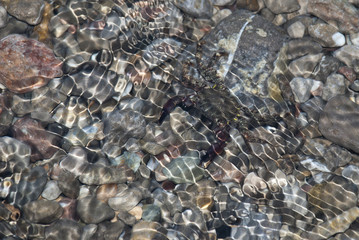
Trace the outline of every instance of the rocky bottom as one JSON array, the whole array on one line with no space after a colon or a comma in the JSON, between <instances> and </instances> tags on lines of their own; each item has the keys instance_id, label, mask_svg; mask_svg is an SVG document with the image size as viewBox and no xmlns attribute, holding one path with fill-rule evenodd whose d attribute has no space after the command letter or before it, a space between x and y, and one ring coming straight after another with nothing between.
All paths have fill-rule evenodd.
<instances>
[{"instance_id":1,"label":"rocky bottom","mask_svg":"<svg viewBox=\"0 0 359 240\"><path fill-rule=\"evenodd\" d=\"M4 239L120 240L204 239L359 239L359 79L359 2L354 0L149 0L145 1L125 0L0 0L0 237Z\"/></svg>"}]
</instances>

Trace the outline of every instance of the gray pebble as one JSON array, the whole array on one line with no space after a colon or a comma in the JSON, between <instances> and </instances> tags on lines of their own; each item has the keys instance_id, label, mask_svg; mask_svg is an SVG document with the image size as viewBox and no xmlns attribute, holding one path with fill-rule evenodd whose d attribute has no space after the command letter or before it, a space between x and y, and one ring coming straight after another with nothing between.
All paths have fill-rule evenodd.
<instances>
[{"instance_id":1,"label":"gray pebble","mask_svg":"<svg viewBox=\"0 0 359 240\"><path fill-rule=\"evenodd\" d=\"M296 11L300 9L300 5L299 5L297 0L288 0L284 1L270 0L264 0L265 5L274 13L276 14L287 13Z\"/></svg>"},{"instance_id":2,"label":"gray pebble","mask_svg":"<svg viewBox=\"0 0 359 240\"><path fill-rule=\"evenodd\" d=\"M77 222L67 219L60 219L54 223L49 226L45 228L45 235L46 239L52 239L71 240L79 240L81 239L82 231L82 226Z\"/></svg>"},{"instance_id":3,"label":"gray pebble","mask_svg":"<svg viewBox=\"0 0 359 240\"><path fill-rule=\"evenodd\" d=\"M144 205L142 209L143 209L142 218L145 221L152 221L159 222L160 220L161 215L161 211L160 207L157 206L152 204L147 204L149 205Z\"/></svg>"},{"instance_id":4,"label":"gray pebble","mask_svg":"<svg viewBox=\"0 0 359 240\"><path fill-rule=\"evenodd\" d=\"M142 197L142 192L135 188L130 188L118 193L115 197L108 199L108 203L111 208L115 210L121 210L126 211L130 210L134 207L141 201Z\"/></svg>"},{"instance_id":5,"label":"gray pebble","mask_svg":"<svg viewBox=\"0 0 359 240\"><path fill-rule=\"evenodd\" d=\"M302 22L298 21L296 21L287 28L288 35L293 38L302 38L304 36L306 28L304 24Z\"/></svg>"},{"instance_id":6,"label":"gray pebble","mask_svg":"<svg viewBox=\"0 0 359 240\"><path fill-rule=\"evenodd\" d=\"M176 6L184 12L194 17L201 18L209 18L212 16L213 12L213 8L212 4L210 0L175 0L174 3Z\"/></svg>"},{"instance_id":7,"label":"gray pebble","mask_svg":"<svg viewBox=\"0 0 359 240\"><path fill-rule=\"evenodd\" d=\"M321 89L323 84L319 81L307 78L295 77L290 83L294 96L296 102L302 103L307 101L310 97L312 93L319 92L320 92Z\"/></svg>"},{"instance_id":8,"label":"gray pebble","mask_svg":"<svg viewBox=\"0 0 359 240\"><path fill-rule=\"evenodd\" d=\"M44 198L48 200L54 200L58 198L61 193L61 191L57 183L57 181L51 180L47 182L43 191L41 195Z\"/></svg>"},{"instance_id":9,"label":"gray pebble","mask_svg":"<svg viewBox=\"0 0 359 240\"><path fill-rule=\"evenodd\" d=\"M339 47L344 45L346 41L345 40L345 36L341 33L334 27L328 24L322 23L317 23L319 24L312 25L308 27L308 31L310 35L311 36L315 39L324 47Z\"/></svg>"},{"instance_id":10,"label":"gray pebble","mask_svg":"<svg viewBox=\"0 0 359 240\"><path fill-rule=\"evenodd\" d=\"M103 221L112 219L115 215L114 211L106 204L96 199L96 197L89 196L78 200L77 206L76 210L78 214L82 221L88 224L94 223L95 224L99 223Z\"/></svg>"},{"instance_id":11,"label":"gray pebble","mask_svg":"<svg viewBox=\"0 0 359 240\"><path fill-rule=\"evenodd\" d=\"M350 84L349 88L353 90L354 91L359 92L359 80L355 80L354 82Z\"/></svg>"},{"instance_id":12,"label":"gray pebble","mask_svg":"<svg viewBox=\"0 0 359 240\"><path fill-rule=\"evenodd\" d=\"M288 67L290 72L296 77L302 77L306 78L311 77L315 68L320 61L323 55L323 54L319 53L321 54L312 54L304 56L292 61L289 65Z\"/></svg>"},{"instance_id":13,"label":"gray pebble","mask_svg":"<svg viewBox=\"0 0 359 240\"><path fill-rule=\"evenodd\" d=\"M345 79L343 75L334 73L329 76L328 77L326 82L323 88L322 98L327 101L328 100L333 97L337 95L344 94L346 90L345 81Z\"/></svg>"},{"instance_id":14,"label":"gray pebble","mask_svg":"<svg viewBox=\"0 0 359 240\"><path fill-rule=\"evenodd\" d=\"M334 52L334 56L347 65L347 66L352 67L353 67L354 63L353 65L354 60L359 60L359 46L353 45L346 45L342 47Z\"/></svg>"},{"instance_id":15,"label":"gray pebble","mask_svg":"<svg viewBox=\"0 0 359 240\"><path fill-rule=\"evenodd\" d=\"M6 9L4 7L0 6L0 28L1 28L5 27L8 21L8 17Z\"/></svg>"},{"instance_id":16,"label":"gray pebble","mask_svg":"<svg viewBox=\"0 0 359 240\"><path fill-rule=\"evenodd\" d=\"M44 1L42 0L22 0L20 1L5 1L4 6L8 13L13 16L20 20L24 21L31 25L36 25L40 23L45 5Z\"/></svg>"},{"instance_id":17,"label":"gray pebble","mask_svg":"<svg viewBox=\"0 0 359 240\"><path fill-rule=\"evenodd\" d=\"M293 59L304 56L308 54L319 54L322 50L322 49L321 45L310 38L303 38L301 39L296 39L289 41L287 51L286 49L287 58L289 59Z\"/></svg>"}]
</instances>

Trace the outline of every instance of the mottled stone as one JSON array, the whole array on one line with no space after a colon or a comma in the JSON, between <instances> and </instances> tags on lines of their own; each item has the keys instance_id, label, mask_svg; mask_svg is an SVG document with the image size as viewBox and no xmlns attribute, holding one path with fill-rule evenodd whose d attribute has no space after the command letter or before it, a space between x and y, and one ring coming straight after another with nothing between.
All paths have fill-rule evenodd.
<instances>
[{"instance_id":1,"label":"mottled stone","mask_svg":"<svg viewBox=\"0 0 359 240\"><path fill-rule=\"evenodd\" d=\"M324 47L340 47L344 45L346 41L345 40L345 36L341 33L334 27L328 24L323 23L319 23L314 25L309 26L308 31L309 35L313 37L315 39Z\"/></svg>"},{"instance_id":2,"label":"mottled stone","mask_svg":"<svg viewBox=\"0 0 359 240\"><path fill-rule=\"evenodd\" d=\"M13 34L1 39L0 44L0 83L4 84L9 90L18 93L23 93L31 91L36 88L46 85L50 79L61 76L62 72L61 68L62 64L61 60L56 59L51 49L50 49L44 44L35 40L27 38L21 35Z\"/></svg>"},{"instance_id":3,"label":"mottled stone","mask_svg":"<svg viewBox=\"0 0 359 240\"><path fill-rule=\"evenodd\" d=\"M288 59L294 59L309 54L319 54L322 50L322 49L321 45L310 38L303 38L301 39L297 39L289 41L288 46L286 52Z\"/></svg>"},{"instance_id":4,"label":"mottled stone","mask_svg":"<svg viewBox=\"0 0 359 240\"><path fill-rule=\"evenodd\" d=\"M346 66L343 66L338 69L338 73L339 73L345 76L345 78L351 82L354 82L357 78L357 76L353 68L350 68Z\"/></svg>"},{"instance_id":5,"label":"mottled stone","mask_svg":"<svg viewBox=\"0 0 359 240\"><path fill-rule=\"evenodd\" d=\"M216 6L222 6L231 5L236 1L234 0L211 0L212 4Z\"/></svg>"},{"instance_id":6,"label":"mottled stone","mask_svg":"<svg viewBox=\"0 0 359 240\"><path fill-rule=\"evenodd\" d=\"M11 96L7 93L3 94L0 94L0 136L6 135L8 131L13 120L14 115L12 111L10 102Z\"/></svg>"},{"instance_id":7,"label":"mottled stone","mask_svg":"<svg viewBox=\"0 0 359 240\"><path fill-rule=\"evenodd\" d=\"M288 67L290 72L296 77L302 77L306 78L311 77L315 68L322 58L323 54L319 53L321 54L314 54L306 55L297 59L293 60L289 65Z\"/></svg>"},{"instance_id":8,"label":"mottled stone","mask_svg":"<svg viewBox=\"0 0 359 240\"><path fill-rule=\"evenodd\" d=\"M322 82L307 78L306 78L297 77L292 80L291 79L290 85L292 89L296 102L302 103L307 101L310 98L311 94L316 95L321 95L321 90L323 86Z\"/></svg>"},{"instance_id":9,"label":"mottled stone","mask_svg":"<svg viewBox=\"0 0 359 240\"><path fill-rule=\"evenodd\" d=\"M354 33L350 33L350 40L352 43L353 44L357 46L359 46L359 32L352 32Z\"/></svg>"},{"instance_id":10,"label":"mottled stone","mask_svg":"<svg viewBox=\"0 0 359 240\"><path fill-rule=\"evenodd\" d=\"M103 221L112 219L115 215L115 212L106 204L98 200L94 197L89 196L78 200L78 202L76 210L78 214L82 221L88 224L93 223L97 224Z\"/></svg>"},{"instance_id":11,"label":"mottled stone","mask_svg":"<svg viewBox=\"0 0 359 240\"><path fill-rule=\"evenodd\" d=\"M264 18L270 22L272 22L274 20L275 16L276 15L267 8L263 8L260 12L260 15Z\"/></svg>"},{"instance_id":12,"label":"mottled stone","mask_svg":"<svg viewBox=\"0 0 359 240\"><path fill-rule=\"evenodd\" d=\"M232 14L232 11L228 9L222 9L212 16L212 20L216 23L218 23L225 18Z\"/></svg>"},{"instance_id":13,"label":"mottled stone","mask_svg":"<svg viewBox=\"0 0 359 240\"><path fill-rule=\"evenodd\" d=\"M184 12L194 17L201 18L209 18L212 16L213 10L212 4L210 0L175 0L174 2L176 6Z\"/></svg>"},{"instance_id":14,"label":"mottled stone","mask_svg":"<svg viewBox=\"0 0 359 240\"><path fill-rule=\"evenodd\" d=\"M31 25L36 25L41 22L42 13L44 9L44 1L42 0L15 0L11 1L7 0L2 0L1 2L4 6L10 15L12 15L20 20L24 21Z\"/></svg>"},{"instance_id":15,"label":"mottled stone","mask_svg":"<svg viewBox=\"0 0 359 240\"><path fill-rule=\"evenodd\" d=\"M119 238L124 228L124 224L122 221L112 222L105 221L97 225L97 229L90 239L91 240L97 240L101 239L108 240L114 240L121 239Z\"/></svg>"},{"instance_id":16,"label":"mottled stone","mask_svg":"<svg viewBox=\"0 0 359 240\"><path fill-rule=\"evenodd\" d=\"M122 183L127 181L127 177L130 177L131 174L124 169L118 168L108 167L100 165L93 164L89 164L80 176L79 179L83 184L92 185L99 185L113 183Z\"/></svg>"},{"instance_id":17,"label":"mottled stone","mask_svg":"<svg viewBox=\"0 0 359 240\"><path fill-rule=\"evenodd\" d=\"M6 136L4 137L0 137L0 174L18 173L24 170L29 166L31 150L29 146L13 138Z\"/></svg>"},{"instance_id":18,"label":"mottled stone","mask_svg":"<svg viewBox=\"0 0 359 240\"><path fill-rule=\"evenodd\" d=\"M160 207L157 206L152 204L148 204L150 205L145 205L143 206L143 210L142 219L145 221L150 221L159 222L160 220L161 215L161 211Z\"/></svg>"},{"instance_id":19,"label":"mottled stone","mask_svg":"<svg viewBox=\"0 0 359 240\"><path fill-rule=\"evenodd\" d=\"M354 91L359 92L359 80L355 80L352 84L350 84L349 88L353 90Z\"/></svg>"},{"instance_id":20,"label":"mottled stone","mask_svg":"<svg viewBox=\"0 0 359 240\"><path fill-rule=\"evenodd\" d=\"M309 121L311 121L318 122L319 120L320 115L323 110L325 102L319 97L314 97L304 103L300 105L300 107L307 115Z\"/></svg>"},{"instance_id":21,"label":"mottled stone","mask_svg":"<svg viewBox=\"0 0 359 240\"><path fill-rule=\"evenodd\" d=\"M359 59L359 46L353 45L346 45L342 47L334 52L334 56L344 63L349 67L353 67L354 65L354 61L358 61Z\"/></svg>"},{"instance_id":22,"label":"mottled stone","mask_svg":"<svg viewBox=\"0 0 359 240\"><path fill-rule=\"evenodd\" d=\"M41 195L44 198L48 200L54 200L58 198L61 193L61 191L58 185L57 181L52 180L47 182L43 191Z\"/></svg>"},{"instance_id":23,"label":"mottled stone","mask_svg":"<svg viewBox=\"0 0 359 240\"><path fill-rule=\"evenodd\" d=\"M319 124L319 128L322 133L324 137L337 144L346 148L354 151L359 153L359 134L358 129L359 121L358 123L359 115L359 106L344 96L335 96L329 100L324 109L320 117Z\"/></svg>"},{"instance_id":24,"label":"mottled stone","mask_svg":"<svg viewBox=\"0 0 359 240\"><path fill-rule=\"evenodd\" d=\"M45 130L39 121L32 119L28 117L24 117L17 120L12 127L12 131L15 138L27 144L31 147L31 160L34 161L38 160L43 159L51 158L54 154L59 149L58 146L60 142L60 138L57 136Z\"/></svg>"},{"instance_id":25,"label":"mottled stone","mask_svg":"<svg viewBox=\"0 0 359 240\"><path fill-rule=\"evenodd\" d=\"M300 5L299 5L297 0L275 1L277 0L264 0L265 5L270 9L273 13L278 14L292 12L296 11L300 9Z\"/></svg>"},{"instance_id":26,"label":"mottled stone","mask_svg":"<svg viewBox=\"0 0 359 240\"><path fill-rule=\"evenodd\" d=\"M309 13L314 15L329 23L335 23L339 29L340 32L348 33L349 32L356 31L359 27L359 13L357 9L352 5L346 1L342 0L312 0L308 2L307 9Z\"/></svg>"},{"instance_id":27,"label":"mottled stone","mask_svg":"<svg viewBox=\"0 0 359 240\"><path fill-rule=\"evenodd\" d=\"M303 37L305 33L306 27L302 22L298 21L295 22L288 26L287 31L289 36L293 38L301 38Z\"/></svg>"},{"instance_id":28,"label":"mottled stone","mask_svg":"<svg viewBox=\"0 0 359 240\"><path fill-rule=\"evenodd\" d=\"M345 80L343 75L334 73L329 76L328 77L324 85L323 89L322 98L327 101L331 98L337 95L344 94L346 90Z\"/></svg>"},{"instance_id":29,"label":"mottled stone","mask_svg":"<svg viewBox=\"0 0 359 240\"><path fill-rule=\"evenodd\" d=\"M313 74L315 79L320 81L325 82L328 76L333 73L337 72L341 63L340 62L337 58L330 56L323 56L319 63L315 69Z\"/></svg>"},{"instance_id":30,"label":"mottled stone","mask_svg":"<svg viewBox=\"0 0 359 240\"><path fill-rule=\"evenodd\" d=\"M60 219L49 226L45 228L45 235L46 239L52 239L71 240L80 240L83 232L82 227L80 224L74 221L66 219Z\"/></svg>"},{"instance_id":31,"label":"mottled stone","mask_svg":"<svg viewBox=\"0 0 359 240\"><path fill-rule=\"evenodd\" d=\"M32 222L45 224L53 222L60 218L63 212L63 210L59 203L55 201L43 200L37 200L28 203L23 206L24 217L27 219Z\"/></svg>"},{"instance_id":32,"label":"mottled stone","mask_svg":"<svg viewBox=\"0 0 359 240\"><path fill-rule=\"evenodd\" d=\"M154 239L163 240L169 239L165 236L167 235L167 231L161 224L154 222L139 221L134 227L133 227L131 236L131 240L150 240Z\"/></svg>"},{"instance_id":33,"label":"mottled stone","mask_svg":"<svg viewBox=\"0 0 359 240\"><path fill-rule=\"evenodd\" d=\"M61 171L60 175L59 175L57 183L59 188L64 195L70 198L75 199L78 197L80 188L80 184L78 180L74 177L76 177L73 173L66 171Z\"/></svg>"}]
</instances>

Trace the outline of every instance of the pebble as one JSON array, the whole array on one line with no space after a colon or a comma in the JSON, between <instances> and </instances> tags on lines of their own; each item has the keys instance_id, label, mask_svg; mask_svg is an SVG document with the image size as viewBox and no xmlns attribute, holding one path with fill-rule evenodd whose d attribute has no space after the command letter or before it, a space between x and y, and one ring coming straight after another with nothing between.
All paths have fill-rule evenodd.
<instances>
[{"instance_id":1,"label":"pebble","mask_svg":"<svg viewBox=\"0 0 359 240\"><path fill-rule=\"evenodd\" d=\"M290 85L292 89L296 102L300 103L304 103L305 102L309 99L311 95L321 95L321 90L323 87L323 83L309 78L305 78L297 77L291 80Z\"/></svg>"},{"instance_id":2,"label":"pebble","mask_svg":"<svg viewBox=\"0 0 359 240\"><path fill-rule=\"evenodd\" d=\"M336 24L339 31L343 33L347 33L355 31L359 28L359 13L357 9L352 5L346 1L340 0L309 0L307 8L308 13L312 14L320 18L328 23Z\"/></svg>"},{"instance_id":3,"label":"pebble","mask_svg":"<svg viewBox=\"0 0 359 240\"><path fill-rule=\"evenodd\" d=\"M322 50L322 49L321 45L310 38L304 38L300 39L295 39L288 42L288 46L286 51L286 55L288 59L292 60L293 59L304 56L308 54L310 55L315 54L319 54Z\"/></svg>"},{"instance_id":4,"label":"pebble","mask_svg":"<svg viewBox=\"0 0 359 240\"><path fill-rule=\"evenodd\" d=\"M334 56L344 63L349 67L353 67L354 66L354 62L355 60L358 61L359 59L359 46L351 45L346 45L342 47L334 52Z\"/></svg>"},{"instance_id":5,"label":"pebble","mask_svg":"<svg viewBox=\"0 0 359 240\"><path fill-rule=\"evenodd\" d=\"M15 0L13 1L3 1L4 6L10 15L11 15L15 17L20 20L24 21L31 25L36 25L40 23L45 4L43 0Z\"/></svg>"},{"instance_id":6,"label":"pebble","mask_svg":"<svg viewBox=\"0 0 359 240\"><path fill-rule=\"evenodd\" d=\"M337 72L341 64L339 60L337 58L330 56L324 55L326 56L323 56L320 62L316 68L314 72L315 78L317 80L321 80L319 81L325 82L328 76L334 72L334 73Z\"/></svg>"},{"instance_id":7,"label":"pebble","mask_svg":"<svg viewBox=\"0 0 359 240\"><path fill-rule=\"evenodd\" d=\"M177 0L173 2L176 6L184 12L191 16L198 18L210 18L212 15L213 11L213 7L211 1L212 0Z\"/></svg>"},{"instance_id":8,"label":"pebble","mask_svg":"<svg viewBox=\"0 0 359 240\"><path fill-rule=\"evenodd\" d=\"M24 217L31 222L45 224L51 223L55 221L61 217L63 213L63 210L59 203L55 201L43 200L37 200L28 203L23 206L22 209L24 213Z\"/></svg>"},{"instance_id":9,"label":"pebble","mask_svg":"<svg viewBox=\"0 0 359 240\"><path fill-rule=\"evenodd\" d=\"M338 73L339 73L345 76L347 80L351 81L349 82L354 82L357 78L357 76L353 68L350 68L346 66L343 66L338 69Z\"/></svg>"},{"instance_id":10,"label":"pebble","mask_svg":"<svg viewBox=\"0 0 359 240\"><path fill-rule=\"evenodd\" d=\"M130 188L128 189L123 190L125 191L120 192L113 197L108 199L108 203L111 208L115 210L128 211L135 207L142 199L142 192L135 188Z\"/></svg>"},{"instance_id":11,"label":"pebble","mask_svg":"<svg viewBox=\"0 0 359 240\"><path fill-rule=\"evenodd\" d=\"M307 78L312 77L314 69L320 61L322 59L323 55L322 53L318 54L309 54L294 60L289 64L288 68L291 73L296 77L302 77Z\"/></svg>"},{"instance_id":12,"label":"pebble","mask_svg":"<svg viewBox=\"0 0 359 240\"><path fill-rule=\"evenodd\" d=\"M350 34L350 41L351 41L353 45L359 46L359 32L353 32L351 33Z\"/></svg>"},{"instance_id":13,"label":"pebble","mask_svg":"<svg viewBox=\"0 0 359 240\"><path fill-rule=\"evenodd\" d=\"M21 35L16 34L12 34L0 40L0 83L4 84L9 90L18 93L22 93L29 92L36 88L46 85L50 79L62 76L62 63L60 60L56 59L51 49L50 49L44 44L35 40L27 38Z\"/></svg>"},{"instance_id":14,"label":"pebble","mask_svg":"<svg viewBox=\"0 0 359 240\"><path fill-rule=\"evenodd\" d=\"M0 138L0 159L1 163L0 174L6 174L19 173L28 168L30 161L31 148L27 145L13 138L6 136Z\"/></svg>"},{"instance_id":15,"label":"pebble","mask_svg":"<svg viewBox=\"0 0 359 240\"><path fill-rule=\"evenodd\" d=\"M303 38L304 34L305 34L306 26L300 21L296 21L287 28L288 35L293 38Z\"/></svg>"},{"instance_id":16,"label":"pebble","mask_svg":"<svg viewBox=\"0 0 359 240\"><path fill-rule=\"evenodd\" d=\"M264 2L267 8L269 8L272 12L276 14L287 13L296 11L300 9L300 6L297 0L275 1L277 0L264 0Z\"/></svg>"},{"instance_id":17,"label":"pebble","mask_svg":"<svg viewBox=\"0 0 359 240\"><path fill-rule=\"evenodd\" d=\"M71 220L65 219L61 219L48 226L45 229L45 238L48 239L52 239L71 240L80 240L82 236L82 226L77 222Z\"/></svg>"},{"instance_id":18,"label":"pebble","mask_svg":"<svg viewBox=\"0 0 359 240\"><path fill-rule=\"evenodd\" d=\"M58 198L60 196L61 192L61 191L58 185L57 181L51 180L47 182L43 191L41 195L44 198L48 200L54 200Z\"/></svg>"},{"instance_id":19,"label":"pebble","mask_svg":"<svg viewBox=\"0 0 359 240\"><path fill-rule=\"evenodd\" d=\"M317 23L319 24L312 25L308 27L308 31L309 35L315 39L324 47L340 47L344 45L346 41L345 36L341 33L334 27L328 24L322 23Z\"/></svg>"},{"instance_id":20,"label":"pebble","mask_svg":"<svg viewBox=\"0 0 359 240\"><path fill-rule=\"evenodd\" d=\"M8 16L6 10L3 6L0 6L0 28L2 28L6 26L8 21Z\"/></svg>"},{"instance_id":21,"label":"pebble","mask_svg":"<svg viewBox=\"0 0 359 240\"><path fill-rule=\"evenodd\" d=\"M85 197L78 200L76 211L82 221L88 224L93 224L91 223L97 224L103 221L110 220L115 216L115 212L106 204L98 200L94 197L90 196L86 197Z\"/></svg>"},{"instance_id":22,"label":"pebble","mask_svg":"<svg viewBox=\"0 0 359 240\"><path fill-rule=\"evenodd\" d=\"M78 197L80 189L80 185L79 180L74 177L76 177L73 173L66 171L61 171L60 175L59 175L57 183L59 188L64 195L70 198L75 199Z\"/></svg>"},{"instance_id":23,"label":"pebble","mask_svg":"<svg viewBox=\"0 0 359 240\"><path fill-rule=\"evenodd\" d=\"M112 222L105 221L97 225L97 227L96 231L91 238L91 240L103 239L107 240L116 240L121 239L119 235L123 234L124 224L122 221Z\"/></svg>"},{"instance_id":24,"label":"pebble","mask_svg":"<svg viewBox=\"0 0 359 240\"><path fill-rule=\"evenodd\" d=\"M319 118L321 113L323 110L325 103L321 97L314 97L303 103L300 106L301 110L305 112L309 121L318 122L319 122Z\"/></svg>"},{"instance_id":25,"label":"pebble","mask_svg":"<svg viewBox=\"0 0 359 240\"><path fill-rule=\"evenodd\" d=\"M224 6L231 5L237 0L211 0L212 4L216 6Z\"/></svg>"},{"instance_id":26,"label":"pebble","mask_svg":"<svg viewBox=\"0 0 359 240\"><path fill-rule=\"evenodd\" d=\"M270 22L272 22L274 20L275 16L276 15L267 8L263 8L260 12L260 15L264 18Z\"/></svg>"},{"instance_id":27,"label":"pebble","mask_svg":"<svg viewBox=\"0 0 359 240\"><path fill-rule=\"evenodd\" d=\"M346 90L345 80L343 75L334 73L329 76L328 77L324 85L323 89L322 98L327 101L331 98L337 95L344 94Z\"/></svg>"},{"instance_id":28,"label":"pebble","mask_svg":"<svg viewBox=\"0 0 359 240\"><path fill-rule=\"evenodd\" d=\"M354 152L359 153L359 133L357 128L359 116L359 106L353 102L347 97L339 95L331 98L326 105L320 117L319 124L319 128L322 133L324 137L337 144L338 145L354 151Z\"/></svg>"},{"instance_id":29,"label":"pebble","mask_svg":"<svg viewBox=\"0 0 359 240\"><path fill-rule=\"evenodd\" d=\"M350 84L349 88L353 90L354 91L359 92L359 80L355 80L354 82Z\"/></svg>"},{"instance_id":30,"label":"pebble","mask_svg":"<svg viewBox=\"0 0 359 240\"><path fill-rule=\"evenodd\" d=\"M142 219L145 221L159 222L160 220L161 215L161 211L160 207L157 206L153 204L147 204L149 205L144 205L143 208Z\"/></svg>"}]
</instances>

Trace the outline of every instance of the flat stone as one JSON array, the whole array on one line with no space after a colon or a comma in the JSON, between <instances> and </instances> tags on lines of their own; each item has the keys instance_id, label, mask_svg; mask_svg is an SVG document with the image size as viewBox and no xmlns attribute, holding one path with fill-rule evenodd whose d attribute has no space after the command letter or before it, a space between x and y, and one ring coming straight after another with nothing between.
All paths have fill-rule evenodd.
<instances>
[{"instance_id":1,"label":"flat stone","mask_svg":"<svg viewBox=\"0 0 359 240\"><path fill-rule=\"evenodd\" d=\"M319 128L322 133L324 137L337 144L338 145L354 151L354 152L359 153L359 106L353 102L348 99L350 98L343 96L335 96L329 100L324 109L320 117L319 124Z\"/></svg>"},{"instance_id":2,"label":"flat stone","mask_svg":"<svg viewBox=\"0 0 359 240\"><path fill-rule=\"evenodd\" d=\"M60 219L49 226L45 228L45 235L46 239L52 239L71 240L80 240L82 235L82 226L77 222L67 219Z\"/></svg>"},{"instance_id":3,"label":"flat stone","mask_svg":"<svg viewBox=\"0 0 359 240\"><path fill-rule=\"evenodd\" d=\"M59 203L55 201L43 200L35 200L37 201L30 202L24 205L23 209L25 218L32 222L46 224L53 222L61 217L63 210Z\"/></svg>"},{"instance_id":4,"label":"flat stone","mask_svg":"<svg viewBox=\"0 0 359 240\"><path fill-rule=\"evenodd\" d=\"M337 72L341 64L339 60L336 58L332 56L324 55L326 56L323 56L319 63L316 67L313 74L315 79L320 81L325 82L328 76L334 72Z\"/></svg>"},{"instance_id":5,"label":"flat stone","mask_svg":"<svg viewBox=\"0 0 359 240\"><path fill-rule=\"evenodd\" d=\"M96 197L89 196L78 200L78 202L76 210L78 214L82 221L88 224L92 223L97 224L103 221L112 219L115 215L115 212L106 204L96 199Z\"/></svg>"},{"instance_id":6,"label":"flat stone","mask_svg":"<svg viewBox=\"0 0 359 240\"><path fill-rule=\"evenodd\" d=\"M36 25L40 23L42 16L44 10L45 4L43 0L10 0L12 1L6 0L2 0L1 2L4 6L10 15L14 16L15 17L20 20L24 21L31 25Z\"/></svg>"},{"instance_id":7,"label":"flat stone","mask_svg":"<svg viewBox=\"0 0 359 240\"><path fill-rule=\"evenodd\" d=\"M343 66L338 69L338 73L339 73L345 76L345 78L351 82L353 82L357 79L357 75L354 70L355 69L345 66Z\"/></svg>"},{"instance_id":8,"label":"flat stone","mask_svg":"<svg viewBox=\"0 0 359 240\"><path fill-rule=\"evenodd\" d=\"M119 193L114 197L109 199L108 202L109 205L112 209L117 210L128 211L135 207L141 200L142 198L142 192L135 188L130 188L132 189L127 189Z\"/></svg>"},{"instance_id":9,"label":"flat stone","mask_svg":"<svg viewBox=\"0 0 359 240\"><path fill-rule=\"evenodd\" d=\"M288 46L286 51L286 55L289 60L304 56L308 54L312 55L313 54L319 54L322 50L322 49L321 45L310 38L303 38L299 39L294 39L288 42Z\"/></svg>"},{"instance_id":10,"label":"flat stone","mask_svg":"<svg viewBox=\"0 0 359 240\"><path fill-rule=\"evenodd\" d=\"M302 103L307 101L314 92L314 95L321 95L317 93L320 92L321 94L321 90L323 86L322 82L307 78L306 78L297 77L292 80L291 79L290 85L292 89L296 102Z\"/></svg>"},{"instance_id":11,"label":"flat stone","mask_svg":"<svg viewBox=\"0 0 359 240\"><path fill-rule=\"evenodd\" d=\"M314 25L309 26L308 31L309 35L313 37L315 39L324 47L340 47L344 45L346 41L345 36L341 33L334 27L328 24L323 23L319 23Z\"/></svg>"},{"instance_id":12,"label":"flat stone","mask_svg":"<svg viewBox=\"0 0 359 240\"><path fill-rule=\"evenodd\" d=\"M264 0L265 5L274 13L276 14L287 13L296 11L300 9L300 6L297 0L275 1L277 0Z\"/></svg>"},{"instance_id":13,"label":"flat stone","mask_svg":"<svg viewBox=\"0 0 359 240\"><path fill-rule=\"evenodd\" d=\"M303 37L305 33L306 27L302 22L298 21L296 21L287 28L288 35L293 38L301 38Z\"/></svg>"},{"instance_id":14,"label":"flat stone","mask_svg":"<svg viewBox=\"0 0 359 240\"><path fill-rule=\"evenodd\" d=\"M41 195L44 198L48 200L54 200L58 198L61 193L61 191L57 183L57 181L52 180L47 182L43 191Z\"/></svg>"},{"instance_id":15,"label":"flat stone","mask_svg":"<svg viewBox=\"0 0 359 240\"><path fill-rule=\"evenodd\" d=\"M252 11L258 11L260 7L257 0L237 0L237 4L236 2L237 8L242 9L246 9Z\"/></svg>"},{"instance_id":16,"label":"flat stone","mask_svg":"<svg viewBox=\"0 0 359 240\"><path fill-rule=\"evenodd\" d=\"M314 54L306 55L297 59L293 60L289 65L288 68L291 73L296 77L302 77L307 78L312 76L315 68L320 61L322 59L323 55L322 53L318 54Z\"/></svg>"},{"instance_id":17,"label":"flat stone","mask_svg":"<svg viewBox=\"0 0 359 240\"><path fill-rule=\"evenodd\" d=\"M353 44L354 45L359 46L359 32L354 32L356 33L351 33L350 36L350 40Z\"/></svg>"},{"instance_id":18,"label":"flat stone","mask_svg":"<svg viewBox=\"0 0 359 240\"><path fill-rule=\"evenodd\" d=\"M342 47L334 52L334 56L344 63L348 66L350 67L354 67L354 61L359 61L359 46L353 45L346 45Z\"/></svg>"},{"instance_id":19,"label":"flat stone","mask_svg":"<svg viewBox=\"0 0 359 240\"><path fill-rule=\"evenodd\" d=\"M359 27L359 13L357 9L347 1L343 0L312 0L308 2L307 9L309 13L314 15L331 24L335 23L337 26L340 32L345 33L356 31Z\"/></svg>"},{"instance_id":20,"label":"flat stone","mask_svg":"<svg viewBox=\"0 0 359 240\"><path fill-rule=\"evenodd\" d=\"M12 34L0 40L0 83L4 84L9 90L18 93L23 93L31 91L36 88L46 85L50 79L62 76L62 72L61 68L62 64L61 60L56 59L51 49L50 49L44 44L36 40L27 38L22 35Z\"/></svg>"},{"instance_id":21,"label":"flat stone","mask_svg":"<svg viewBox=\"0 0 359 240\"><path fill-rule=\"evenodd\" d=\"M236 1L234 0L211 0L212 4L216 6L222 6L231 5Z\"/></svg>"},{"instance_id":22,"label":"flat stone","mask_svg":"<svg viewBox=\"0 0 359 240\"><path fill-rule=\"evenodd\" d=\"M8 18L6 9L2 6L0 6L0 28L1 28L5 27L8 21Z\"/></svg>"}]
</instances>

